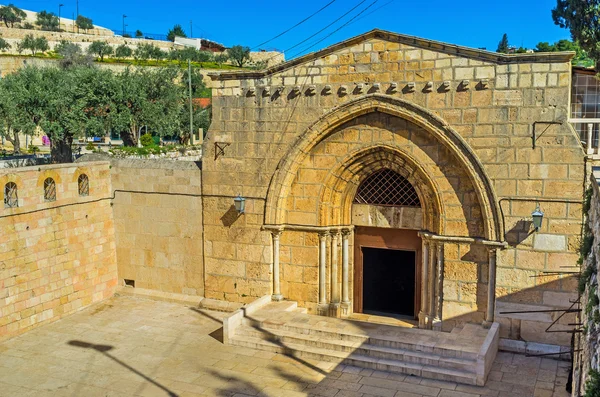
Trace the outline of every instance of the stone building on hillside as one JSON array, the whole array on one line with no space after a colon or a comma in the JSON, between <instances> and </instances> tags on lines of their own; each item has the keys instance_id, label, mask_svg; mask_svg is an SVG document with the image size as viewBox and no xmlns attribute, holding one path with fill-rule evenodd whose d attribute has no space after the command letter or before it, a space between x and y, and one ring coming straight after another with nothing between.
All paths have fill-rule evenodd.
<instances>
[{"instance_id":1,"label":"stone building on hillside","mask_svg":"<svg viewBox=\"0 0 600 397\"><path fill-rule=\"evenodd\" d=\"M576 279L568 274L575 267L580 239L586 156L573 127L568 123L571 82L571 53L504 55L376 30L262 72L224 72L210 75L214 81L212 126L205 141L202 177L204 228L205 297L247 302L266 294L295 301L313 313L342 317L357 313L390 313L416 319L421 327L448 330L465 322L500 322L502 338L567 346L571 334L543 332L559 315L517 312L569 307L576 296ZM246 199L243 215L233 209L233 198L239 194ZM553 329L568 330L573 317L564 316ZM534 227L532 214L538 208L544 214L539 228Z\"/></svg>"}]
</instances>

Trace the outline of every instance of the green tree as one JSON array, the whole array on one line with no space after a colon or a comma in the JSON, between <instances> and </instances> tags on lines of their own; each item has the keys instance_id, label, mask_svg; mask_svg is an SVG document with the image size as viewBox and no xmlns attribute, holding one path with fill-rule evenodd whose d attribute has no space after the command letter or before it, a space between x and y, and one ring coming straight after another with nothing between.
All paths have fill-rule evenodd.
<instances>
[{"instance_id":1,"label":"green tree","mask_svg":"<svg viewBox=\"0 0 600 397\"><path fill-rule=\"evenodd\" d=\"M128 46L124 44L120 44L115 50L115 57L120 59L129 58L133 55L133 50Z\"/></svg>"},{"instance_id":2,"label":"green tree","mask_svg":"<svg viewBox=\"0 0 600 397\"><path fill-rule=\"evenodd\" d=\"M183 87L177 83L179 71L175 68L161 68L156 70L140 69L128 69L116 77L116 85L118 89L113 97L115 104L110 113L111 124L115 130L121 131L121 138L126 146L133 146L137 144L137 137L141 128L145 126L149 130L153 131L160 136L180 135L180 120L181 110L185 103Z\"/></svg>"},{"instance_id":3,"label":"green tree","mask_svg":"<svg viewBox=\"0 0 600 397\"><path fill-rule=\"evenodd\" d=\"M55 46L54 51L61 57L60 64L63 69L78 66L91 66L94 61L93 57L87 54L84 54L80 45L75 43L63 40Z\"/></svg>"},{"instance_id":4,"label":"green tree","mask_svg":"<svg viewBox=\"0 0 600 397\"><path fill-rule=\"evenodd\" d=\"M7 27L13 28L15 23L19 23L24 20L27 16L25 12L11 3L6 6L0 6L0 20L2 20Z\"/></svg>"},{"instance_id":5,"label":"green tree","mask_svg":"<svg viewBox=\"0 0 600 397\"><path fill-rule=\"evenodd\" d=\"M203 80L203 76L198 68L192 68L191 72L192 98L205 98L211 96L211 91L206 86ZM185 92L185 96L188 97L189 85L189 76L187 68L181 71L181 84L183 85Z\"/></svg>"},{"instance_id":6,"label":"green tree","mask_svg":"<svg viewBox=\"0 0 600 397\"><path fill-rule=\"evenodd\" d=\"M143 38L144 36L142 31L138 29L137 31L136 29L135 36L137 38Z\"/></svg>"},{"instance_id":7,"label":"green tree","mask_svg":"<svg viewBox=\"0 0 600 397\"><path fill-rule=\"evenodd\" d=\"M557 0L557 5L552 11L552 16L554 23L562 28L566 28L570 30L571 35L573 42L577 42L588 55L597 65L600 61L600 0Z\"/></svg>"},{"instance_id":8,"label":"green tree","mask_svg":"<svg viewBox=\"0 0 600 397\"><path fill-rule=\"evenodd\" d=\"M562 39L552 44L545 42L539 42L534 50L536 52L548 52L571 51L576 53L576 54L571 63L578 66L589 67L594 67L594 61L589 57L587 53L579 44L580 43L569 41L571 40Z\"/></svg>"},{"instance_id":9,"label":"green tree","mask_svg":"<svg viewBox=\"0 0 600 397\"><path fill-rule=\"evenodd\" d=\"M95 41L90 44L87 50L88 54L93 55L99 57L101 62L103 61L104 57L113 54L114 50L112 46L106 42L102 41Z\"/></svg>"},{"instance_id":10,"label":"green tree","mask_svg":"<svg viewBox=\"0 0 600 397\"><path fill-rule=\"evenodd\" d=\"M498 45L496 52L501 53L507 54L509 51L509 44L508 37L506 33L504 33L502 38Z\"/></svg>"},{"instance_id":11,"label":"green tree","mask_svg":"<svg viewBox=\"0 0 600 397\"><path fill-rule=\"evenodd\" d=\"M240 45L236 45L228 49L227 51L229 59L237 65L237 66L242 67L250 60L250 51L249 47L244 47Z\"/></svg>"},{"instance_id":12,"label":"green tree","mask_svg":"<svg viewBox=\"0 0 600 397\"><path fill-rule=\"evenodd\" d=\"M37 102L40 98L40 90L41 76L38 69L28 67L21 69L17 74L10 74L0 80L0 135L12 144L14 149L15 153L20 153L21 146L20 135L32 135L35 133L37 124L40 119L38 112Z\"/></svg>"},{"instance_id":13,"label":"green tree","mask_svg":"<svg viewBox=\"0 0 600 397\"><path fill-rule=\"evenodd\" d=\"M45 11L37 12L36 24L43 30L48 31L58 31L60 26L58 17L54 13Z\"/></svg>"},{"instance_id":14,"label":"green tree","mask_svg":"<svg viewBox=\"0 0 600 397\"><path fill-rule=\"evenodd\" d=\"M147 60L152 59L159 60L164 58L167 56L161 49L154 45L146 43L141 43L143 44L139 44L134 52L134 58L138 60Z\"/></svg>"},{"instance_id":15,"label":"green tree","mask_svg":"<svg viewBox=\"0 0 600 397\"><path fill-rule=\"evenodd\" d=\"M226 52L222 52L224 53L220 53L215 56L214 55L214 60L218 65L220 67L229 60L229 58Z\"/></svg>"},{"instance_id":16,"label":"green tree","mask_svg":"<svg viewBox=\"0 0 600 397\"><path fill-rule=\"evenodd\" d=\"M35 37L31 34L27 34L17 45L17 49L20 54L24 50L30 50L33 56L40 52L44 52L49 49L49 45L47 40L44 36Z\"/></svg>"},{"instance_id":17,"label":"green tree","mask_svg":"<svg viewBox=\"0 0 600 397\"><path fill-rule=\"evenodd\" d=\"M93 22L92 19L79 15L76 20L76 26L80 29L87 31L94 28Z\"/></svg>"},{"instance_id":18,"label":"green tree","mask_svg":"<svg viewBox=\"0 0 600 397\"><path fill-rule=\"evenodd\" d=\"M11 48L11 46L6 40L1 37L0 38L0 51L2 52L7 50Z\"/></svg>"},{"instance_id":19,"label":"green tree","mask_svg":"<svg viewBox=\"0 0 600 397\"><path fill-rule=\"evenodd\" d=\"M173 26L173 28L168 31L167 35L167 39L172 42L174 42L175 41L175 37L183 37L183 38L187 37L181 25L177 24Z\"/></svg>"}]
</instances>

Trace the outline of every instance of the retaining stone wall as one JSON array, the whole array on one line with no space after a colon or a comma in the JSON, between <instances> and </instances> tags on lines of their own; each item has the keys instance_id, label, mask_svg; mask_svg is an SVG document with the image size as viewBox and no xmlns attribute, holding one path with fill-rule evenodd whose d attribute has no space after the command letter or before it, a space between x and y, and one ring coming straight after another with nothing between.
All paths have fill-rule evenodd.
<instances>
[{"instance_id":1,"label":"retaining stone wall","mask_svg":"<svg viewBox=\"0 0 600 397\"><path fill-rule=\"evenodd\" d=\"M19 208L0 207L0 324L0 339L17 335L41 324L47 323L111 296L117 284L117 266L114 235L113 214L110 204L111 184L109 162L95 162L83 164L50 165L5 169L0 169L0 184L3 196L5 183L14 182L18 186ZM56 202L45 202L43 197L44 180L49 177L54 178L56 185ZM89 196L80 197L78 191L78 176L83 172L89 177Z\"/></svg>"}]
</instances>

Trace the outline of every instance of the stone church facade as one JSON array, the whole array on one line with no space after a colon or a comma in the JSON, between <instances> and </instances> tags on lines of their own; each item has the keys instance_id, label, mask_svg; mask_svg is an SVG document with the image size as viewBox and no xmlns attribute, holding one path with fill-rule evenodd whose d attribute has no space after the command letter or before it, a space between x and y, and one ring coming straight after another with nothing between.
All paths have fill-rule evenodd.
<instances>
[{"instance_id":1,"label":"stone church facade","mask_svg":"<svg viewBox=\"0 0 600 397\"><path fill-rule=\"evenodd\" d=\"M571 334L543 332L559 315L515 312L569 307L576 296L576 278L570 274L575 268L581 232L582 202L586 169L584 151L572 126L567 123L571 78L570 53L502 55L376 30L265 71L224 72L213 75L213 123L205 141L202 174L205 297L246 303L269 293L276 299L294 300L314 314L345 317L357 312L395 312L415 319L421 327L447 330L466 322L500 322L502 337L568 346ZM533 228L531 213L539 206L544 215L540 229ZM239 214L232 202L238 194L245 198L245 211ZM553 326L564 330L573 318L566 316ZM402 285L402 293L389 289L392 282Z\"/></svg>"},{"instance_id":2,"label":"stone church facade","mask_svg":"<svg viewBox=\"0 0 600 397\"><path fill-rule=\"evenodd\" d=\"M571 53L502 55L376 30L264 71L229 71L213 75L213 122L204 142L202 162L114 159L67 165L0 169L4 206L0 206L0 298L0 338L11 337L112 296L118 290L198 303L205 296L229 308L267 299L295 301L310 313L326 316L360 318L361 313L400 318L419 327L447 331L468 323L499 323L503 343L536 342L569 347L575 314L562 315L577 299L577 261L581 238L583 193L594 156L592 133L585 153L577 133L569 123L571 86ZM591 85L586 81L572 106L576 109L596 106L584 102ZM539 229L533 226L532 212L539 207L543 215ZM243 213L234 206L244 199ZM47 186L55 193L47 200Z\"/></svg>"}]
</instances>

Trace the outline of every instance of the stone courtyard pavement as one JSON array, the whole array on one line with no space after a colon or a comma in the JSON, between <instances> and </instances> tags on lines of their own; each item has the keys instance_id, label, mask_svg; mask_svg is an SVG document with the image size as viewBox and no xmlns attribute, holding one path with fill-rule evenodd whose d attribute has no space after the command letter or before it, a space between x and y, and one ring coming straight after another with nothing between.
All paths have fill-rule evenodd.
<instances>
[{"instance_id":1,"label":"stone courtyard pavement","mask_svg":"<svg viewBox=\"0 0 600 397\"><path fill-rule=\"evenodd\" d=\"M564 387L567 380L568 363L542 358L533 358L500 352L485 387L468 386L327 363L292 358L265 352L221 344L221 320L225 313L197 309L178 304L122 296L116 297L49 325L44 326L0 344L0 396L68 396L72 397L161 396L195 397L200 396L285 396L366 397L370 396L409 397L427 396L450 397L500 396L567 397Z\"/></svg>"}]
</instances>

